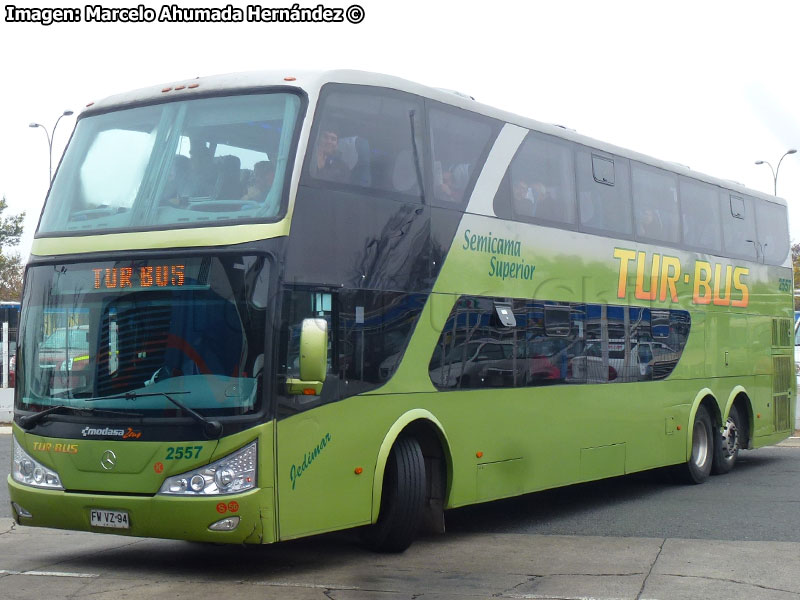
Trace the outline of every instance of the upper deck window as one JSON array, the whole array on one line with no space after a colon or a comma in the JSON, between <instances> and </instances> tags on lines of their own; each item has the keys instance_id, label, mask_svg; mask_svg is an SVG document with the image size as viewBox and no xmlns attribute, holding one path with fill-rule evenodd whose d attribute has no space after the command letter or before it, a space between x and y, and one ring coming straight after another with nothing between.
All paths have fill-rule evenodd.
<instances>
[{"instance_id":1,"label":"upper deck window","mask_svg":"<svg viewBox=\"0 0 800 600\"><path fill-rule=\"evenodd\" d=\"M635 235L637 240L677 244L680 239L680 227L677 178L673 173L660 169L633 162L632 169Z\"/></svg>"},{"instance_id":2,"label":"upper deck window","mask_svg":"<svg viewBox=\"0 0 800 600\"><path fill-rule=\"evenodd\" d=\"M422 104L419 98L396 91L365 86L328 84L324 89L305 165L305 174L318 185L328 187L357 188L356 191L372 193L420 197L421 167L419 160L422 144L419 138L422 134Z\"/></svg>"},{"instance_id":3,"label":"upper deck window","mask_svg":"<svg viewBox=\"0 0 800 600\"><path fill-rule=\"evenodd\" d=\"M272 220L280 215L290 149L301 102L298 96L285 93L275 93L211 98L146 106L86 117L80 120L49 195L37 234L91 233L108 230L132 230L239 223L243 221Z\"/></svg>"},{"instance_id":4,"label":"upper deck window","mask_svg":"<svg viewBox=\"0 0 800 600\"><path fill-rule=\"evenodd\" d=\"M580 211L580 224L587 231L617 236L630 236L632 232L632 223L631 219L632 205L630 183L630 165L628 160L617 156L603 156L588 148L579 147L576 154L578 196Z\"/></svg>"},{"instance_id":5,"label":"upper deck window","mask_svg":"<svg viewBox=\"0 0 800 600\"><path fill-rule=\"evenodd\" d=\"M486 117L468 111L447 107L434 103L428 111L433 159L433 199L435 204L452 208L462 208L482 166L485 157L499 130L498 123Z\"/></svg>"},{"instance_id":6,"label":"upper deck window","mask_svg":"<svg viewBox=\"0 0 800 600\"><path fill-rule=\"evenodd\" d=\"M553 137L530 133L517 152L499 189L495 198L495 210L500 214L512 213L516 219L522 221L547 222L559 225L571 225L575 223L575 184L573 154L570 145Z\"/></svg>"}]
</instances>

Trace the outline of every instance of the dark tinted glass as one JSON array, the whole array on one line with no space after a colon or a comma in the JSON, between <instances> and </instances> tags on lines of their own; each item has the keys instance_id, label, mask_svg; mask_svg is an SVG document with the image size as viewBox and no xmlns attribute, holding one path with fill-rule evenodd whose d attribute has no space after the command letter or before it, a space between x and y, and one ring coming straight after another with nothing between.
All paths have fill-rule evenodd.
<instances>
[{"instance_id":1,"label":"dark tinted glass","mask_svg":"<svg viewBox=\"0 0 800 600\"><path fill-rule=\"evenodd\" d=\"M25 309L17 369L18 407L22 409L64 403L77 407L90 406L100 409L151 411L158 416L173 416L174 407L160 393L178 393L183 404L207 414L230 415L255 411L260 403L260 387L264 365L265 314L269 298L268 262L260 256L222 256L135 260L32 267L27 274ZM127 394L143 395L134 402L124 398L87 402L91 398Z\"/></svg>"},{"instance_id":2,"label":"dark tinted glass","mask_svg":"<svg viewBox=\"0 0 800 600\"><path fill-rule=\"evenodd\" d=\"M481 161L496 133L496 123L489 119L467 111L455 109L446 109L433 106L428 113L430 122L433 165L434 199L439 205L455 207L465 202L467 193L471 188L478 173L482 167Z\"/></svg>"},{"instance_id":3,"label":"dark tinted glass","mask_svg":"<svg viewBox=\"0 0 800 600\"><path fill-rule=\"evenodd\" d=\"M717 253L721 252L721 237L719 211L718 190L715 186L681 177L680 181L683 239L687 246Z\"/></svg>"},{"instance_id":4,"label":"dark tinted glass","mask_svg":"<svg viewBox=\"0 0 800 600\"><path fill-rule=\"evenodd\" d=\"M680 310L658 310L653 318L648 308L574 303L558 303L516 299L511 301L516 325L512 327L502 326L493 317L493 308L502 300L477 297L460 297L451 313L430 360L430 377L436 387L444 390L495 387L515 387L580 383L619 383L661 379L669 375L676 366L687 340L690 322L688 312Z\"/></svg>"},{"instance_id":5,"label":"dark tinted glass","mask_svg":"<svg viewBox=\"0 0 800 600\"><path fill-rule=\"evenodd\" d=\"M789 253L789 238L786 225L787 217L786 207L778 204L762 200L756 200L757 213L756 217L759 247L764 261L769 264L781 265Z\"/></svg>"},{"instance_id":6,"label":"dark tinted glass","mask_svg":"<svg viewBox=\"0 0 800 600\"><path fill-rule=\"evenodd\" d=\"M680 224L678 198L677 178L675 174L659 169L633 162L632 169L634 218L635 234L637 239L666 243L676 245L680 239Z\"/></svg>"},{"instance_id":7,"label":"dark tinted glass","mask_svg":"<svg viewBox=\"0 0 800 600\"><path fill-rule=\"evenodd\" d=\"M600 156L585 148L579 148L576 154L578 193L581 227L586 230L613 235L630 236L632 232L631 211L630 172L629 162L619 157L607 156Z\"/></svg>"},{"instance_id":8,"label":"dark tinted glass","mask_svg":"<svg viewBox=\"0 0 800 600\"><path fill-rule=\"evenodd\" d=\"M722 220L723 236L723 246L725 254L729 256L754 260L760 255L757 249L756 227L755 222L753 202L751 198L723 190L720 194L720 211Z\"/></svg>"},{"instance_id":9,"label":"dark tinted glass","mask_svg":"<svg viewBox=\"0 0 800 600\"><path fill-rule=\"evenodd\" d=\"M498 196L495 200L495 205L510 205L514 218L525 221L542 221L568 225L575 223L575 198L574 169L572 149L568 143L558 139L532 132L526 138L511 163L504 183L498 191Z\"/></svg>"},{"instance_id":10,"label":"dark tinted glass","mask_svg":"<svg viewBox=\"0 0 800 600\"><path fill-rule=\"evenodd\" d=\"M307 173L311 178L326 182L415 196L420 196L420 145L418 137L421 133L421 103L413 96L365 86L328 85L321 103L306 165Z\"/></svg>"}]
</instances>

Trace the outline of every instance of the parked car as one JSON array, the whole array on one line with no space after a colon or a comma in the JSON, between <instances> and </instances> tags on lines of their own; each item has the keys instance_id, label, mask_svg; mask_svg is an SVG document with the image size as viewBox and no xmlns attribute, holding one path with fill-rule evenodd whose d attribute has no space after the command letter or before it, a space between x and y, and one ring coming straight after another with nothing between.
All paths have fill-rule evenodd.
<instances>
[{"instance_id":1,"label":"parked car","mask_svg":"<svg viewBox=\"0 0 800 600\"><path fill-rule=\"evenodd\" d=\"M619 380L626 382L648 380L659 377L662 372L668 373L677 361L678 353L664 343L652 341L631 342L627 361L626 361L624 340L610 340L608 344L608 381ZM573 381L600 382L606 381L603 371L602 346L600 340L593 340L586 343L583 355L571 359L569 379Z\"/></svg>"},{"instance_id":2,"label":"parked car","mask_svg":"<svg viewBox=\"0 0 800 600\"><path fill-rule=\"evenodd\" d=\"M490 339L472 341L455 345L446 352L441 365L430 370L430 378L437 387L505 387L513 385L514 376L521 377L522 362L513 357L514 347L512 343L505 343ZM518 370L515 374L515 364Z\"/></svg>"}]
</instances>

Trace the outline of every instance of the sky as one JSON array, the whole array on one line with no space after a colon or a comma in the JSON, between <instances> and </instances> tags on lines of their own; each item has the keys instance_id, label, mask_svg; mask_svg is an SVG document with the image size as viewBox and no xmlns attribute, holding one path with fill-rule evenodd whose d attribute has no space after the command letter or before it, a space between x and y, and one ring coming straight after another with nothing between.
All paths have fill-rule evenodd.
<instances>
[{"instance_id":1,"label":"sky","mask_svg":"<svg viewBox=\"0 0 800 600\"><path fill-rule=\"evenodd\" d=\"M60 120L53 141L54 169L83 106L118 92L199 76L263 69L283 70L352 68L391 74L432 86L460 90L481 102L545 122L560 124L592 137L772 194L774 181L769 166L753 164L760 159L776 164L789 147L800 149L800 72L798 68L800 7L796 0L728 1L702 0L665 2L560 0L516 2L354 0L364 9L361 23L55 23L51 25L6 22L7 8L0 17L0 193L7 198L10 213L26 212L25 231L19 250L26 260L48 187L48 148L45 133L28 125L38 121L50 129L65 109L77 114ZM800 152L786 157L779 170L778 194L788 200L792 241L800 241ZM105 8L145 6L159 10L163 3L145 0L102 1ZM249 2L207 1L174 3L181 7L245 7ZM46 4L19 0L14 5L26 8L67 7L83 9L85 5L54 0ZM313 0L299 3L300 7L348 8L351 0ZM263 0L259 6L292 8L292 1Z\"/></svg>"}]
</instances>

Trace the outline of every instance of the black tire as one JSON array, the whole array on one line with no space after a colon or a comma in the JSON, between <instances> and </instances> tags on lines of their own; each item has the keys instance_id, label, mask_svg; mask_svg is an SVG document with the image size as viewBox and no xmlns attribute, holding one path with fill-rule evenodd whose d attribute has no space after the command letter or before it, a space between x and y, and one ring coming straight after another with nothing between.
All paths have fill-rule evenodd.
<instances>
[{"instance_id":1,"label":"black tire","mask_svg":"<svg viewBox=\"0 0 800 600\"><path fill-rule=\"evenodd\" d=\"M730 472L735 465L741 445L742 435L746 432L738 411L736 407L732 406L726 423L715 437L715 446L712 470L713 474L724 474Z\"/></svg>"},{"instance_id":2,"label":"black tire","mask_svg":"<svg viewBox=\"0 0 800 600\"><path fill-rule=\"evenodd\" d=\"M392 448L387 463L384 475L381 505L378 521L365 531L365 541L370 548L379 552L401 552L408 548L415 538L421 523L424 510L426 479L424 459L419 443L412 437L400 437Z\"/></svg>"},{"instance_id":3,"label":"black tire","mask_svg":"<svg viewBox=\"0 0 800 600\"><path fill-rule=\"evenodd\" d=\"M689 460L682 467L682 474L685 482L691 484L700 484L706 481L711 473L714 451L714 429L711 418L706 408L701 405L698 409L695 416L692 431L692 450Z\"/></svg>"}]
</instances>

